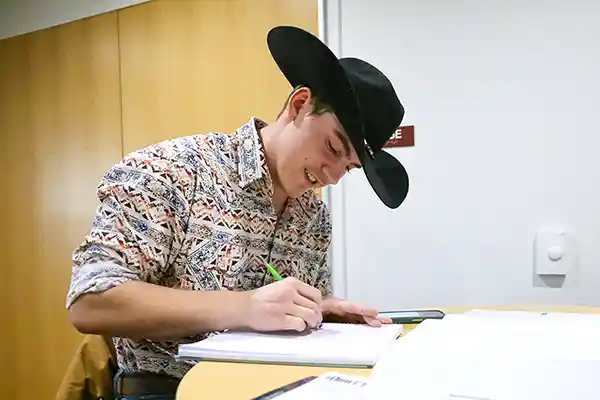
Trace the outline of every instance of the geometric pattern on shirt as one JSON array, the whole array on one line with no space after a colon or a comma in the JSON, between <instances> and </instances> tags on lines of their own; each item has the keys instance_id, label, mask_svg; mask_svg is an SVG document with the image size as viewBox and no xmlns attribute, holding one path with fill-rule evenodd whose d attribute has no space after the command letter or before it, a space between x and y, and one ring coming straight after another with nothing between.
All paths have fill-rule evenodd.
<instances>
[{"instance_id":1,"label":"geometric pattern on shirt","mask_svg":"<svg viewBox=\"0 0 600 400\"><path fill-rule=\"evenodd\" d=\"M274 281L264 266L265 261L275 265L283 276L293 276L320 289L325 297L331 294L331 277L327 262L327 252L331 235L331 219L326 206L312 191L288 202L285 210L278 220L271 201L272 183L258 131L266 124L255 117L231 134L213 132L169 140L141 149L126 156L109 170L98 186L99 206L90 231L73 254L73 272L67 300L68 307L82 294L100 292L132 280L140 280L170 287L191 290L251 290ZM177 338L153 344L146 341L127 338L114 338L119 366L127 371L145 371L181 377L189 370L189 365L177 362L168 354L176 354L178 344L202 339L210 333L186 338Z\"/></svg>"}]
</instances>

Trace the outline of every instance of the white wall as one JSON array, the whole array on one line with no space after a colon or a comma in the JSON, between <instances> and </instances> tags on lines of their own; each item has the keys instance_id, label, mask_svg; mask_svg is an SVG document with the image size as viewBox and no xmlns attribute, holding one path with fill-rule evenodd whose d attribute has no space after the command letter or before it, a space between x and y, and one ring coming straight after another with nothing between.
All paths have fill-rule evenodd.
<instances>
[{"instance_id":1,"label":"white wall","mask_svg":"<svg viewBox=\"0 0 600 400\"><path fill-rule=\"evenodd\" d=\"M415 148L393 149L393 153L404 162L412 181L408 200L397 210L389 210L378 201L361 172L357 170L326 194L332 206L334 225L332 256L336 294L386 309L413 307L531 303L600 304L600 156L600 46L599 3L577 0L518 1L484 2L476 0L442 1L395 0L325 0L325 40L339 56L359 56L379 66L392 80L408 112L403 123L416 125ZM533 266L533 242L538 228L548 225L566 228L571 242L567 252L574 259L564 280L536 276Z\"/></svg>"},{"instance_id":2,"label":"white wall","mask_svg":"<svg viewBox=\"0 0 600 400\"><path fill-rule=\"evenodd\" d=\"M65 23L144 2L149 0L0 0L0 39L15 36Z\"/></svg>"}]
</instances>

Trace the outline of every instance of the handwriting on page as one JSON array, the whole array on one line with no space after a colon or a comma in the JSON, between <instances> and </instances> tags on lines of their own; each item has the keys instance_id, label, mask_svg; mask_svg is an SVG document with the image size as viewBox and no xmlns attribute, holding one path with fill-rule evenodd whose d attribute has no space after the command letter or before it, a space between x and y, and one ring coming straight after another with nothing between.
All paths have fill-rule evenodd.
<instances>
[{"instance_id":1,"label":"handwriting on page","mask_svg":"<svg viewBox=\"0 0 600 400\"><path fill-rule=\"evenodd\" d=\"M366 379L361 377L346 375L331 372L325 374L310 382L278 397L278 399L285 400L303 400L307 399L316 400L357 400L362 399L361 394L361 390L366 383Z\"/></svg>"}]
</instances>

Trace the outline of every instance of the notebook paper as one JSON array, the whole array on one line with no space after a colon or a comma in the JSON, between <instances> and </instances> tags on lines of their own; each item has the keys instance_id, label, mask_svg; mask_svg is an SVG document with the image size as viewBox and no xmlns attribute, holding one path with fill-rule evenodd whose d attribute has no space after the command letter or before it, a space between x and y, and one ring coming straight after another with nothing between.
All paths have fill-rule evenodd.
<instances>
[{"instance_id":1,"label":"notebook paper","mask_svg":"<svg viewBox=\"0 0 600 400\"><path fill-rule=\"evenodd\" d=\"M402 325L385 325L377 328L364 325L329 323L324 323L321 329L306 333L292 332L265 333L228 331L195 343L180 345L179 356L187 359L278 363L367 367L372 367L383 353L395 340L403 330Z\"/></svg>"}]
</instances>

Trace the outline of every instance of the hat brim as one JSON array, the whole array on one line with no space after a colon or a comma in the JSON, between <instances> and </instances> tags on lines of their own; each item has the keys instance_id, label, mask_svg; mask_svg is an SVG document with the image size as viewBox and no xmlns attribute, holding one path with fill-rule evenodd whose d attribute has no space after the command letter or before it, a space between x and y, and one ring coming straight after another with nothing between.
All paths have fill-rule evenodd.
<instances>
[{"instance_id":1,"label":"hat brim","mask_svg":"<svg viewBox=\"0 0 600 400\"><path fill-rule=\"evenodd\" d=\"M370 185L384 204L391 208L396 208L405 200L408 190L408 176L402 164L390 154L382 150L374 154L372 159L366 152L364 143L365 137L362 114L354 89L337 57L323 42L313 35L301 29L291 26L279 26L268 32L267 43L272 56L282 73L293 87L307 86L326 103L331 106L350 140L360 160Z\"/></svg>"},{"instance_id":2,"label":"hat brim","mask_svg":"<svg viewBox=\"0 0 600 400\"><path fill-rule=\"evenodd\" d=\"M382 202L388 207L392 209L398 208L402 204L406 198L409 190L409 178L407 172L404 167L395 157L383 150L375 153L373 159L365 155L361 161L366 177L374 191Z\"/></svg>"}]
</instances>

